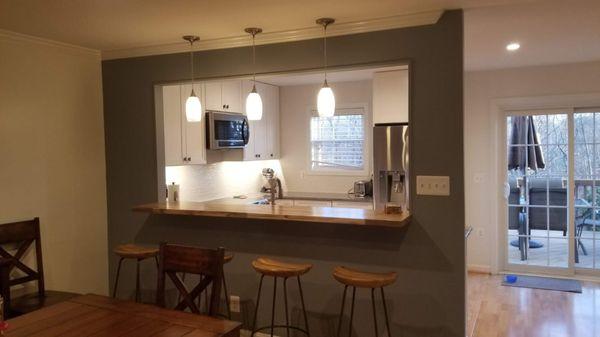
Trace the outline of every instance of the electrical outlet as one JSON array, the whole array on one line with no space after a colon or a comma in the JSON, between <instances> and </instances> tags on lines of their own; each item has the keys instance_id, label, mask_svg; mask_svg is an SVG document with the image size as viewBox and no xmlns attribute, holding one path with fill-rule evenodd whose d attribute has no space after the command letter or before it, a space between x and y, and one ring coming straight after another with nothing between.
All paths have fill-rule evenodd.
<instances>
[{"instance_id":1,"label":"electrical outlet","mask_svg":"<svg viewBox=\"0 0 600 337\"><path fill-rule=\"evenodd\" d=\"M450 196L450 183L449 176L417 176L417 194L420 195L443 196Z\"/></svg>"},{"instance_id":2,"label":"electrical outlet","mask_svg":"<svg viewBox=\"0 0 600 337\"><path fill-rule=\"evenodd\" d=\"M485 234L485 233L483 228L478 228L477 231L477 235L479 238L483 238Z\"/></svg>"},{"instance_id":3,"label":"electrical outlet","mask_svg":"<svg viewBox=\"0 0 600 337\"><path fill-rule=\"evenodd\" d=\"M239 313L241 311L240 308L240 297L238 296L231 295L229 301L230 299L230 308L231 312Z\"/></svg>"}]
</instances>

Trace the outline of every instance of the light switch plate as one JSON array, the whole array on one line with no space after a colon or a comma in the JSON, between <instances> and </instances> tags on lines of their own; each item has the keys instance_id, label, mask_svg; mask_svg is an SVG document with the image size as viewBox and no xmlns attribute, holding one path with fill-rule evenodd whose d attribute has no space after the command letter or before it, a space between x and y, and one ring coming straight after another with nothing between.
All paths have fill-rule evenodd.
<instances>
[{"instance_id":1,"label":"light switch plate","mask_svg":"<svg viewBox=\"0 0 600 337\"><path fill-rule=\"evenodd\" d=\"M417 176L417 195L445 196L450 196L450 183L449 176Z\"/></svg>"}]
</instances>

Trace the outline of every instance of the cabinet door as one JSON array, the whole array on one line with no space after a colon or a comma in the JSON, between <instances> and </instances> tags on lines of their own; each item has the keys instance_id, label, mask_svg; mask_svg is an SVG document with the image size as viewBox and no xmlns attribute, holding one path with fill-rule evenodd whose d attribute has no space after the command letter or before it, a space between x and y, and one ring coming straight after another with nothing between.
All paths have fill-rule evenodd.
<instances>
[{"instance_id":1,"label":"cabinet door","mask_svg":"<svg viewBox=\"0 0 600 337\"><path fill-rule=\"evenodd\" d=\"M229 112L242 113L244 112L242 102L242 81L238 80L233 81L228 81L222 82L222 104L225 105L225 111ZM244 96L244 101L247 94L246 92Z\"/></svg>"},{"instance_id":2,"label":"cabinet door","mask_svg":"<svg viewBox=\"0 0 600 337\"><path fill-rule=\"evenodd\" d=\"M166 86L162 87L163 99L164 137L165 155L165 165L172 166L182 165L184 162L183 158L184 156L182 144L182 113L180 96L181 94L181 89L179 85L172 86Z\"/></svg>"},{"instance_id":3,"label":"cabinet door","mask_svg":"<svg viewBox=\"0 0 600 337\"><path fill-rule=\"evenodd\" d=\"M256 126L255 124L259 121L249 121L249 125L250 135L248 144L244 148L244 161L259 160L256 156L255 147ZM252 88L252 81L245 80L242 84L242 92L249 92ZM246 114L245 107L244 103L244 114Z\"/></svg>"},{"instance_id":4,"label":"cabinet door","mask_svg":"<svg viewBox=\"0 0 600 337\"><path fill-rule=\"evenodd\" d=\"M181 90L182 94L181 100L182 108L182 126L184 143L185 155L188 159L185 164L206 164L205 130L205 121L204 114L201 122L195 122L191 123L187 121L185 113L185 103L191 91L191 85L183 85ZM194 84L194 91L201 101L201 103L204 103L203 86L202 84ZM203 107L203 115L205 109Z\"/></svg>"},{"instance_id":5,"label":"cabinet door","mask_svg":"<svg viewBox=\"0 0 600 337\"><path fill-rule=\"evenodd\" d=\"M257 121L254 121L254 149L255 154L258 160L264 160L269 159L267 152L267 134L266 121L268 118L267 116L269 111L264 107L268 103L266 99L268 91L268 85L261 83L256 83L257 92L258 92L263 102L263 114L261 120Z\"/></svg>"},{"instance_id":6,"label":"cabinet door","mask_svg":"<svg viewBox=\"0 0 600 337\"><path fill-rule=\"evenodd\" d=\"M375 73L373 79L373 123L404 123L408 122L408 100L409 94L408 81L408 70L399 70L397 71L392 71Z\"/></svg>"},{"instance_id":7,"label":"cabinet door","mask_svg":"<svg viewBox=\"0 0 600 337\"><path fill-rule=\"evenodd\" d=\"M210 82L204 84L205 92L205 103L206 101L205 108L206 110L223 111L225 110L222 101L222 87L220 82Z\"/></svg>"},{"instance_id":8,"label":"cabinet door","mask_svg":"<svg viewBox=\"0 0 600 337\"><path fill-rule=\"evenodd\" d=\"M266 153L267 159L279 159L279 87L271 85L266 85L264 107L266 114L265 125L266 131Z\"/></svg>"}]
</instances>

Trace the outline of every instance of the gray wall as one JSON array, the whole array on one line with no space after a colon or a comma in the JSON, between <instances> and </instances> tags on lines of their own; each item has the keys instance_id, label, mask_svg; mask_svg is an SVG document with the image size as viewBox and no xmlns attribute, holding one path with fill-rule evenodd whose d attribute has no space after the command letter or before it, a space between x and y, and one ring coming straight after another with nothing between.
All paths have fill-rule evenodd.
<instances>
[{"instance_id":1,"label":"gray wall","mask_svg":"<svg viewBox=\"0 0 600 337\"><path fill-rule=\"evenodd\" d=\"M157 243L162 240L213 247L223 246L236 253L236 258L226 268L231 293L241 296L246 306L252 306L259 280L249 262L258 255L280 256L286 259L312 262L316 267L302 279L314 336L331 336L336 313L339 309L342 287L333 280L330 270L338 264L373 270L395 270L400 274L396 284L386 289L394 336L465 336L465 276L463 158L463 32L461 11L449 11L434 25L336 37L329 39L329 65L345 66L403 61L411 62L411 187L413 222L404 230L368 229L338 225L268 221L250 221L136 214L129 210L135 205L155 201L158 183L153 84L189 79L188 53L103 61L103 74L107 171L109 248L124 242ZM257 50L258 73L266 73L319 68L322 64L321 39L259 46ZM196 70L201 78L248 75L251 71L249 47L196 52ZM416 175L448 175L451 179L451 197L416 196L414 186ZM355 327L357 336L372 336L372 317L368 291L358 291ZM144 267L143 283L146 299L151 300L156 281L154 268L149 261ZM130 294L134 284L133 265L125 265L119 294ZM298 293L294 283L289 283L293 319L297 321ZM265 323L270 311L270 291L266 291L261 314ZM116 259L110 256L111 281L115 273Z\"/></svg>"}]
</instances>

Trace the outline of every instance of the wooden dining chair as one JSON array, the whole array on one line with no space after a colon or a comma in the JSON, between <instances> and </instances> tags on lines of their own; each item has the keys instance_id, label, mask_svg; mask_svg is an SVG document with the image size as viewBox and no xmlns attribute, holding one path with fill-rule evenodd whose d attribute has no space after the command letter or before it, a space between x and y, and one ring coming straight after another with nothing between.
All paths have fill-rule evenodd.
<instances>
[{"instance_id":1,"label":"wooden dining chair","mask_svg":"<svg viewBox=\"0 0 600 337\"><path fill-rule=\"evenodd\" d=\"M224 248L212 249L208 249L197 247L169 244L162 242L159 248L159 267L157 293L157 304L162 307L165 307L165 294L166 280L167 276L175 286L180 295L175 310L185 310L187 307L192 313L201 314L196 300L210 285L210 298L208 310L208 316L217 316L219 312L220 298L222 281L224 258ZM200 276L200 280L190 291L180 277L181 273L190 274L195 274Z\"/></svg>"},{"instance_id":2,"label":"wooden dining chair","mask_svg":"<svg viewBox=\"0 0 600 337\"><path fill-rule=\"evenodd\" d=\"M0 225L0 258L2 262L0 266L0 294L4 299L5 314L10 317L26 313L67 300L79 294L55 291L46 291L44 281L40 226L39 217L30 220L8 223ZM11 298L10 288L19 285L33 281L37 283L37 292L20 296L15 298ZM37 270L32 269L22 261L32 245L35 247L35 258L37 266ZM7 249L6 245L16 247L15 252L11 254ZM23 276L11 277L16 270L20 271Z\"/></svg>"}]
</instances>

